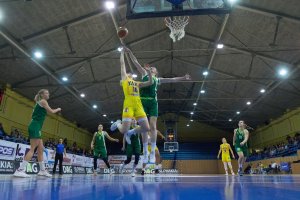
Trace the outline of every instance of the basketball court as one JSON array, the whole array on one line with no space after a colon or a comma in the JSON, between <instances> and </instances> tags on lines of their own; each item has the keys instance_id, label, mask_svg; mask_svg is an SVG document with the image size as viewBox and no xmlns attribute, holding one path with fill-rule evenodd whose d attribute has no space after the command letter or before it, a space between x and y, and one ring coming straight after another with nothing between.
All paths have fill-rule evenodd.
<instances>
[{"instance_id":1,"label":"basketball court","mask_svg":"<svg viewBox=\"0 0 300 200\"><path fill-rule=\"evenodd\" d=\"M299 199L300 191L300 88L300 0L100 0L0 0L0 199L63 200L107 199L158 200L197 199L252 200ZM32 112L45 99L50 106L59 109L49 113L41 130L37 131L42 137L30 137L28 126L34 119ZM128 146L132 138L125 138L130 131L137 135L146 133L130 124L124 133L118 128L136 117L141 128L149 131L145 142L141 135L137 137L141 154L134 153L130 163L126 163ZM43 138L44 150L32 151L33 157L26 161L32 139ZM59 138L67 151L60 152L62 165L58 174L52 170L55 165ZM102 157L103 149L95 156L96 137L102 138L106 157ZM151 95L147 96L140 85L150 82L153 87ZM133 113L142 108L142 115L129 115L131 107ZM161 133L155 144L152 140L158 129ZM44 87L48 93L47 99L39 93ZM13 177L17 173L25 173L29 178ZM152 110L147 112L145 102L151 102ZM138 164L133 164L134 158L139 158ZM132 105L126 106L126 98Z\"/></svg>"},{"instance_id":2,"label":"basketball court","mask_svg":"<svg viewBox=\"0 0 300 200\"><path fill-rule=\"evenodd\" d=\"M166 175L138 177L132 178L130 176L112 175L114 176L107 175L94 177L93 175L79 175L71 176L67 175L63 177L48 178L34 177L27 179L12 178L11 176L0 176L0 186L2 193L2 198L10 200L17 199L34 199L38 196L42 196L44 200L57 199L72 200L87 199L127 199L131 200L146 199L200 199L198 198L227 200L236 199L264 199L268 200L279 199L297 199L300 191L300 176L260 176L230 177L211 175L180 175L170 176Z\"/></svg>"}]
</instances>

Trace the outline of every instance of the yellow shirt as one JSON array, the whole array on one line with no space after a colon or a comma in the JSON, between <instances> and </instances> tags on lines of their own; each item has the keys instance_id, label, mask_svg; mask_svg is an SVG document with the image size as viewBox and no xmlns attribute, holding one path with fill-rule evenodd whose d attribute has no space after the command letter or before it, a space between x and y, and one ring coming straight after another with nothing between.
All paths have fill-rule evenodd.
<instances>
[{"instance_id":1,"label":"yellow shirt","mask_svg":"<svg viewBox=\"0 0 300 200\"><path fill-rule=\"evenodd\" d=\"M125 98L125 99L129 97L129 98L132 97L139 97L140 95L139 90L139 86L140 82L138 82L132 79L127 77L127 79L123 80L122 81L122 85Z\"/></svg>"},{"instance_id":2,"label":"yellow shirt","mask_svg":"<svg viewBox=\"0 0 300 200\"><path fill-rule=\"evenodd\" d=\"M229 153L230 145L227 143L223 144L221 144L220 147L222 151L222 155L226 155L224 154L229 155Z\"/></svg>"}]
</instances>

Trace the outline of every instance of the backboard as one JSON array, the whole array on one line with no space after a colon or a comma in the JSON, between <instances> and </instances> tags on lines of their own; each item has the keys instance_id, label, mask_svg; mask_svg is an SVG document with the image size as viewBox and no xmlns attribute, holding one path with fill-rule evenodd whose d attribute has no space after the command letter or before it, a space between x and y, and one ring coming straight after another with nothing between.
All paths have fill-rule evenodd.
<instances>
[{"instance_id":1,"label":"backboard","mask_svg":"<svg viewBox=\"0 0 300 200\"><path fill-rule=\"evenodd\" d=\"M178 142L164 142L164 151L175 152L173 151L178 151L179 150L179 146Z\"/></svg>"},{"instance_id":2,"label":"backboard","mask_svg":"<svg viewBox=\"0 0 300 200\"><path fill-rule=\"evenodd\" d=\"M181 16L201 15L218 14L228 14L231 10L231 3L227 0L127 0L127 19L151 18L156 17ZM175 3L169 3L173 1Z\"/></svg>"}]
</instances>

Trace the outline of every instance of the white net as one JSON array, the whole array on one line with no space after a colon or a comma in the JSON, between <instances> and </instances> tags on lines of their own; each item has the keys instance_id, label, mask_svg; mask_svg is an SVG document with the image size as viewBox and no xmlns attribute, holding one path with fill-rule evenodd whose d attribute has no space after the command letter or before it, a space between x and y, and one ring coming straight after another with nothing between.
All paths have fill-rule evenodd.
<instances>
[{"instance_id":1,"label":"white net","mask_svg":"<svg viewBox=\"0 0 300 200\"><path fill-rule=\"evenodd\" d=\"M170 29L171 33L170 34L170 38L172 38L173 42L175 42L181 39L185 36L185 29L184 31L185 26L189 23L189 16L181 16L177 17L174 17L173 21L170 17L165 18L165 22L166 26Z\"/></svg>"}]
</instances>

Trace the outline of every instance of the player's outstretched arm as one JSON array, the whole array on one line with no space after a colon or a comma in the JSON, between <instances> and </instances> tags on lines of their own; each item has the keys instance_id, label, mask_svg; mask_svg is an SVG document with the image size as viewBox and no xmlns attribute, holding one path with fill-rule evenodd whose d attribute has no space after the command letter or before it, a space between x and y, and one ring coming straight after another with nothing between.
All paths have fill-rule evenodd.
<instances>
[{"instance_id":1,"label":"player's outstretched arm","mask_svg":"<svg viewBox=\"0 0 300 200\"><path fill-rule=\"evenodd\" d=\"M191 80L191 76L188 74L186 74L186 75L182 77L166 78L159 78L161 84L162 83L170 83L182 81Z\"/></svg>"},{"instance_id":2,"label":"player's outstretched arm","mask_svg":"<svg viewBox=\"0 0 300 200\"><path fill-rule=\"evenodd\" d=\"M141 66L137 59L129 48L125 47L124 46L125 51L129 53L129 56L132 61L139 72L142 76L145 76L147 73L145 69Z\"/></svg>"}]
</instances>

